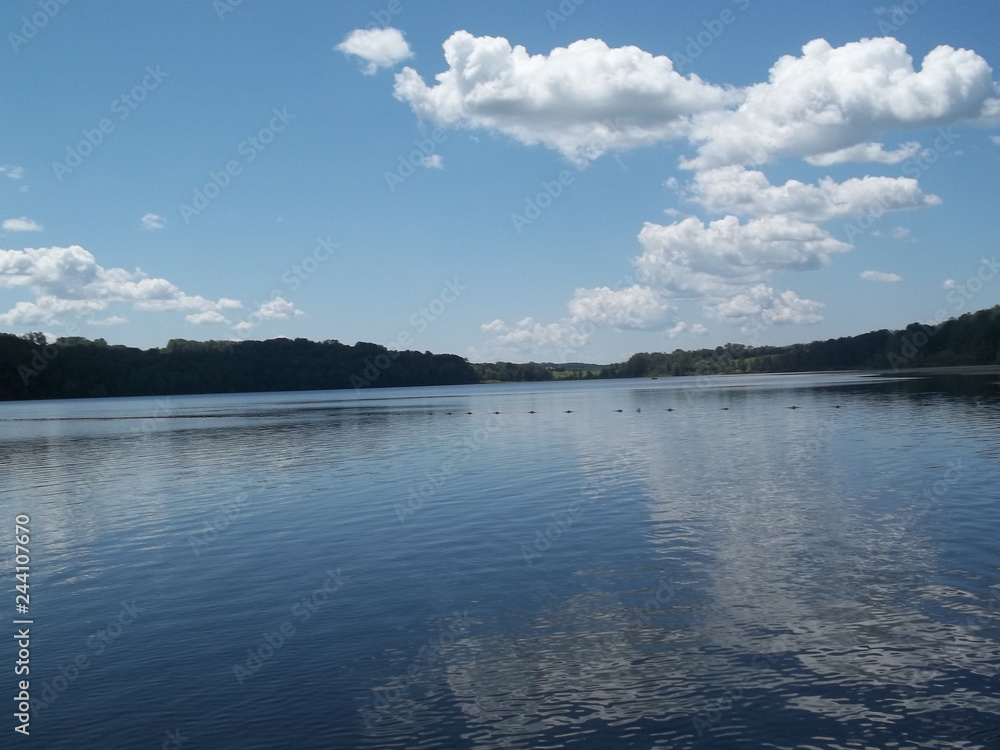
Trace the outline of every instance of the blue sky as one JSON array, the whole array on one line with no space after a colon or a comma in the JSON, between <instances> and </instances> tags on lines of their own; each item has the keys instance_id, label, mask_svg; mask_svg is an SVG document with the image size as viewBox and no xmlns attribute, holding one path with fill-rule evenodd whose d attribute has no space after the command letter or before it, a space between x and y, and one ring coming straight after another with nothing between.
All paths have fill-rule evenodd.
<instances>
[{"instance_id":1,"label":"blue sky","mask_svg":"<svg viewBox=\"0 0 1000 750\"><path fill-rule=\"evenodd\" d=\"M0 137L0 331L82 336L142 347L164 346L169 339L261 339L281 336L373 342L484 359L614 362L637 352L745 343L782 344L848 335L984 308L1000 302L1000 274L995 278L1000 120L998 77L1000 8L995 2L811 3L753 0L682 3L581 1L496 3L407 0L278 3L190 0L167 4L16 0L3 6L0 93L8 113Z\"/></svg>"}]
</instances>

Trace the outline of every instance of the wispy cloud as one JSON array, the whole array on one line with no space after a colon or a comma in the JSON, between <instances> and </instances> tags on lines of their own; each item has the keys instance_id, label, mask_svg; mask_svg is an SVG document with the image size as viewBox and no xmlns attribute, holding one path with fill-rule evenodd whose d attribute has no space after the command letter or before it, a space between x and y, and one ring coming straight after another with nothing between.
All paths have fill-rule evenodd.
<instances>
[{"instance_id":1,"label":"wispy cloud","mask_svg":"<svg viewBox=\"0 0 1000 750\"><path fill-rule=\"evenodd\" d=\"M902 282L902 277L897 274L889 272L883 272L872 270L867 270L860 273L860 278L867 281L890 283Z\"/></svg>"},{"instance_id":2,"label":"wispy cloud","mask_svg":"<svg viewBox=\"0 0 1000 750\"><path fill-rule=\"evenodd\" d=\"M902 226L897 226L891 229L891 235L893 239L903 242L917 242L910 229Z\"/></svg>"},{"instance_id":3,"label":"wispy cloud","mask_svg":"<svg viewBox=\"0 0 1000 750\"><path fill-rule=\"evenodd\" d=\"M156 231L164 229L167 221L165 218L154 213L148 213L140 218L140 225L143 230L150 231Z\"/></svg>"},{"instance_id":4,"label":"wispy cloud","mask_svg":"<svg viewBox=\"0 0 1000 750\"><path fill-rule=\"evenodd\" d=\"M43 226L35 221L26 217L8 219L3 222L2 227L4 231L15 232L35 232L43 230Z\"/></svg>"}]
</instances>

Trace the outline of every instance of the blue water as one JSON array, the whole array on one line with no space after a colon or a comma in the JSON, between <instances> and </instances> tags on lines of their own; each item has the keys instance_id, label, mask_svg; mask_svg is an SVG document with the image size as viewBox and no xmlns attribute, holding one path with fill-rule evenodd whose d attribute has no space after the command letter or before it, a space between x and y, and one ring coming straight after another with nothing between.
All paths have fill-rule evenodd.
<instances>
[{"instance_id":1,"label":"blue water","mask_svg":"<svg viewBox=\"0 0 1000 750\"><path fill-rule=\"evenodd\" d=\"M8 709L0 746L52 748L867 748L1000 748L1000 390L995 377L904 381L836 374L663 379L382 390L123 399L0 404L0 519L11 531L0 549L6 620L0 682L10 707L15 694L13 519L30 514L31 735L21 738Z\"/></svg>"}]
</instances>

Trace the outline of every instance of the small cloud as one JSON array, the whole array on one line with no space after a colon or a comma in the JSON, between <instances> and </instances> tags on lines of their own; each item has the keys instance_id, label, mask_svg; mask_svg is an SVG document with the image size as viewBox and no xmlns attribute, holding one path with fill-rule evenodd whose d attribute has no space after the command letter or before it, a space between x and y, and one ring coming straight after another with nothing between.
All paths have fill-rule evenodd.
<instances>
[{"instance_id":1,"label":"small cloud","mask_svg":"<svg viewBox=\"0 0 1000 750\"><path fill-rule=\"evenodd\" d=\"M995 135L990 138L993 144L1000 145L1000 136Z\"/></svg>"},{"instance_id":2,"label":"small cloud","mask_svg":"<svg viewBox=\"0 0 1000 750\"><path fill-rule=\"evenodd\" d=\"M481 324L480 329L485 332L496 332L494 333L503 332L510 329L508 327L501 319L496 319L488 323Z\"/></svg>"},{"instance_id":3,"label":"small cloud","mask_svg":"<svg viewBox=\"0 0 1000 750\"><path fill-rule=\"evenodd\" d=\"M890 273L871 270L867 270L860 274L860 278L867 281L894 283L902 281L902 277L894 273Z\"/></svg>"},{"instance_id":4,"label":"small cloud","mask_svg":"<svg viewBox=\"0 0 1000 750\"><path fill-rule=\"evenodd\" d=\"M687 324L684 322L680 322L675 325L666 331L668 337L673 338L679 335L684 332L687 328Z\"/></svg>"},{"instance_id":5,"label":"small cloud","mask_svg":"<svg viewBox=\"0 0 1000 750\"><path fill-rule=\"evenodd\" d=\"M695 323L690 328L690 333L695 336L703 336L708 333L708 329L703 325L699 323Z\"/></svg>"},{"instance_id":6,"label":"small cloud","mask_svg":"<svg viewBox=\"0 0 1000 750\"><path fill-rule=\"evenodd\" d=\"M10 179L19 180L23 178L24 170L22 166L6 165L0 165L0 174L6 175Z\"/></svg>"},{"instance_id":7,"label":"small cloud","mask_svg":"<svg viewBox=\"0 0 1000 750\"><path fill-rule=\"evenodd\" d=\"M957 282L953 279L948 279L943 282L942 287L945 290L953 290L957 288Z\"/></svg>"},{"instance_id":8,"label":"small cloud","mask_svg":"<svg viewBox=\"0 0 1000 750\"><path fill-rule=\"evenodd\" d=\"M27 232L42 231L44 227L33 220L25 217L7 219L3 222L2 227L4 231L15 232Z\"/></svg>"},{"instance_id":9,"label":"small cloud","mask_svg":"<svg viewBox=\"0 0 1000 750\"><path fill-rule=\"evenodd\" d=\"M390 67L406 59L413 57L413 53L401 32L397 29L389 27L384 29L358 29L350 33L335 49L345 54L359 57L367 63L363 68L364 75L374 75L380 67Z\"/></svg>"},{"instance_id":10,"label":"small cloud","mask_svg":"<svg viewBox=\"0 0 1000 750\"><path fill-rule=\"evenodd\" d=\"M262 304L244 320L236 324L233 328L240 333L245 333L251 330L265 320L287 320L292 318L305 316L304 312L295 307L295 305L279 296Z\"/></svg>"},{"instance_id":11,"label":"small cloud","mask_svg":"<svg viewBox=\"0 0 1000 750\"><path fill-rule=\"evenodd\" d=\"M140 221L142 229L148 231L155 231L164 229L166 225L166 220L165 218L154 213L148 213L141 217Z\"/></svg>"},{"instance_id":12,"label":"small cloud","mask_svg":"<svg viewBox=\"0 0 1000 750\"><path fill-rule=\"evenodd\" d=\"M220 313L216 311L209 310L204 312L188 315L184 318L187 322L194 325L215 324L223 323L228 324L229 320Z\"/></svg>"},{"instance_id":13,"label":"small cloud","mask_svg":"<svg viewBox=\"0 0 1000 750\"><path fill-rule=\"evenodd\" d=\"M119 325L127 322L126 318L117 315L113 315L102 319L92 319L87 321L88 325L99 326L106 326Z\"/></svg>"},{"instance_id":14,"label":"small cloud","mask_svg":"<svg viewBox=\"0 0 1000 750\"><path fill-rule=\"evenodd\" d=\"M437 154L432 154L421 159L421 164L426 168L443 169L443 159L441 155Z\"/></svg>"},{"instance_id":15,"label":"small cloud","mask_svg":"<svg viewBox=\"0 0 1000 750\"><path fill-rule=\"evenodd\" d=\"M893 239L905 242L916 242L916 238L912 234L911 230L905 227L898 226L891 229L891 235Z\"/></svg>"}]
</instances>

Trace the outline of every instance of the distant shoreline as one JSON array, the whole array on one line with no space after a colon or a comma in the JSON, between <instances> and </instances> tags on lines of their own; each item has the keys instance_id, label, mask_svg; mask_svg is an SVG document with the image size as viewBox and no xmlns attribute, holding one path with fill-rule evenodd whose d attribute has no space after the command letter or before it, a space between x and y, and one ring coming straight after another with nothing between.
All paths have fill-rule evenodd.
<instances>
[{"instance_id":1,"label":"distant shoreline","mask_svg":"<svg viewBox=\"0 0 1000 750\"><path fill-rule=\"evenodd\" d=\"M906 376L929 375L985 375L1000 374L1000 365L991 365L965 366L960 365L956 366L932 367L902 369L891 371L883 371L876 373L881 376L888 376L899 375Z\"/></svg>"}]
</instances>

